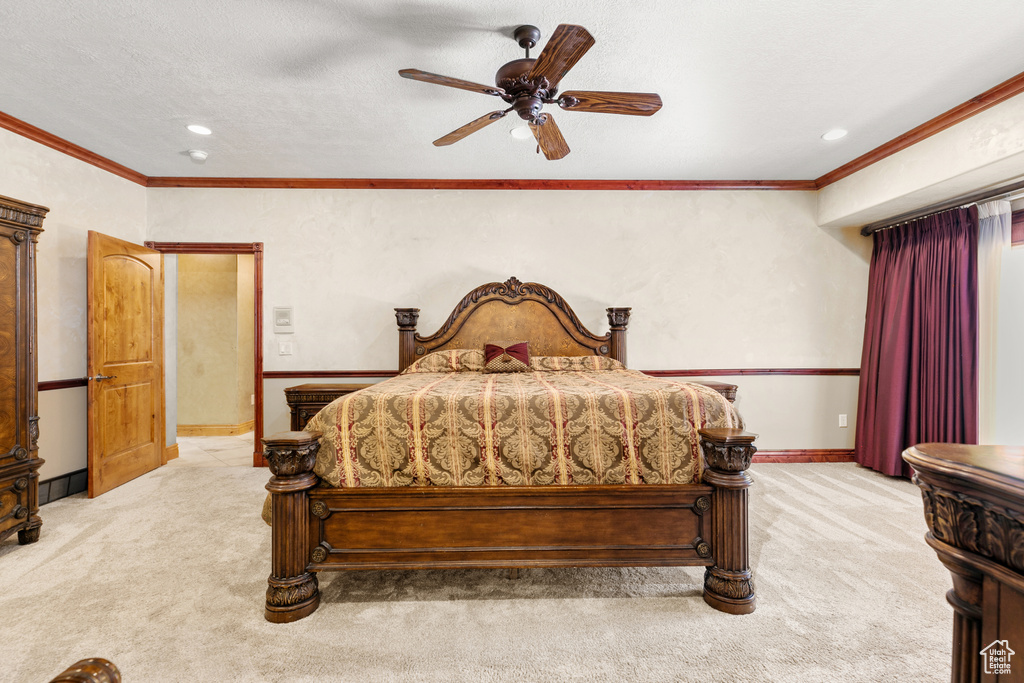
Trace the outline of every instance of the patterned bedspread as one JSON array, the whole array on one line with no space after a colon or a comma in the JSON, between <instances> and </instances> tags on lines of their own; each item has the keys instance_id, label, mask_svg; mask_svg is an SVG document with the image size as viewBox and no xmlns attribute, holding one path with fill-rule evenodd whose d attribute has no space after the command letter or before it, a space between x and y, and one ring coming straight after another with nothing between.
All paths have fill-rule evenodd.
<instances>
[{"instance_id":1,"label":"patterned bedspread","mask_svg":"<svg viewBox=\"0 0 1024 683\"><path fill-rule=\"evenodd\" d=\"M613 360L596 357L534 357L528 372L484 373L481 351L453 351L430 354L396 377L341 398L324 408L305 428L323 433L315 471L327 485L342 487L617 484L687 484L701 479L698 429L705 427L743 427L732 405L716 391L700 385L655 378L630 370Z\"/></svg>"}]
</instances>

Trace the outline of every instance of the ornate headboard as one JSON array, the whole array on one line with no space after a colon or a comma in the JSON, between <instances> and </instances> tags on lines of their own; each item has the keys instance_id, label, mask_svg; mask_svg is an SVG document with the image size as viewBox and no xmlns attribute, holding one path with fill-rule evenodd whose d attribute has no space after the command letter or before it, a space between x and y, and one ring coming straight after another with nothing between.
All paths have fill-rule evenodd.
<instances>
[{"instance_id":1,"label":"ornate headboard","mask_svg":"<svg viewBox=\"0 0 1024 683\"><path fill-rule=\"evenodd\" d=\"M483 348L485 343L501 340L528 340L532 355L570 356L593 355L610 357L626 364L626 344L625 335L631 308L607 308L610 332L603 336L596 336L586 329L562 297L547 286L531 282L523 283L511 276L505 283L493 282L477 287L462 299L438 331L428 337L416 334L419 308L395 308L399 332L399 372L422 356L436 350Z\"/></svg>"}]
</instances>

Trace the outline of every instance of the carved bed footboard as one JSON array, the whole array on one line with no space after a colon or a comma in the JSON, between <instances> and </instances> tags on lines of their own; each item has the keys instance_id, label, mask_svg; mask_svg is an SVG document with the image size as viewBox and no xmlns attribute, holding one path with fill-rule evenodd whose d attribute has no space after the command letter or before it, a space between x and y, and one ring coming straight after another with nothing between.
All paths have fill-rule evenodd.
<instances>
[{"instance_id":1,"label":"carved bed footboard","mask_svg":"<svg viewBox=\"0 0 1024 683\"><path fill-rule=\"evenodd\" d=\"M311 614L319 606L317 571L345 569L601 566L705 566L704 600L714 608L734 614L753 612L756 603L749 563L747 528L747 489L751 482L745 471L755 450L754 435L735 429L708 429L700 432L706 467L702 485L646 485L355 488L343 489L320 486L312 470L319 445L317 432L287 432L265 439L266 457L273 475L266 488L272 493L272 572L268 583L265 616L271 622L291 622Z\"/></svg>"}]
</instances>

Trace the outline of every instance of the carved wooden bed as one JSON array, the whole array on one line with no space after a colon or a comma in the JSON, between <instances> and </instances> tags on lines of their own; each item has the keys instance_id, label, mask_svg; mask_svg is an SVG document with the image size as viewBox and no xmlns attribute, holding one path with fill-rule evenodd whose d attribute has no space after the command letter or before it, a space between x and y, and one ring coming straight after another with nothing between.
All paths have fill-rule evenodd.
<instances>
[{"instance_id":1,"label":"carved wooden bed","mask_svg":"<svg viewBox=\"0 0 1024 683\"><path fill-rule=\"evenodd\" d=\"M752 613L756 605L748 557L747 490L751 482L746 472L754 453L754 435L738 429L700 430L704 467L702 484L674 485L463 486L457 487L334 488L321 485L313 471L320 432L286 432L264 439L265 455L271 469L272 571L266 596L265 619L279 623L299 620L316 610L320 600L316 572L328 570L522 567L645 566L705 566L704 600L714 608L734 614ZM525 338L530 340L531 354L568 356L599 355L625 362L629 308L607 308L610 332L602 337L589 332L561 297L547 286L510 279L503 283L488 283L467 294L436 333L425 337L415 333L419 308L395 308L399 331L399 370L431 351L478 348L495 339Z\"/></svg>"}]
</instances>

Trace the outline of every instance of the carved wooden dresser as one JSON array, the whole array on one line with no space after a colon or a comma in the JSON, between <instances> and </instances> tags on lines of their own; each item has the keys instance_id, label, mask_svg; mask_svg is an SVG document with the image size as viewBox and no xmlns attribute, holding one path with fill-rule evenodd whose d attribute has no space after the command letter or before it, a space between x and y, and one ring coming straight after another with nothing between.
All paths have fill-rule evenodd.
<instances>
[{"instance_id":1,"label":"carved wooden dresser","mask_svg":"<svg viewBox=\"0 0 1024 683\"><path fill-rule=\"evenodd\" d=\"M946 444L922 444L904 451L903 458L915 469L914 482L922 489L927 529L926 540L952 575L953 587L946 596L954 611L951 679L954 683L984 681L1024 681L1024 448Z\"/></svg>"},{"instance_id":2,"label":"carved wooden dresser","mask_svg":"<svg viewBox=\"0 0 1024 683\"><path fill-rule=\"evenodd\" d=\"M285 388L286 401L289 406L291 418L290 423L290 431L301 431L312 417L328 404L340 397L372 385L370 384L323 384L312 383Z\"/></svg>"},{"instance_id":3,"label":"carved wooden dresser","mask_svg":"<svg viewBox=\"0 0 1024 683\"><path fill-rule=\"evenodd\" d=\"M43 462L38 456L37 371L35 246L47 208L0 196L0 542L17 531L19 543L26 544L38 540L41 521L38 515L38 471Z\"/></svg>"}]
</instances>

